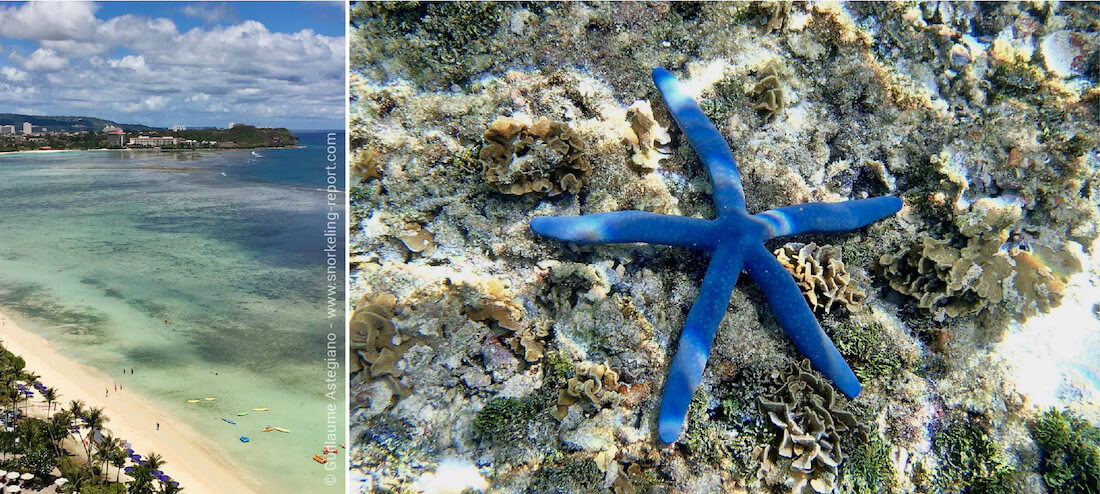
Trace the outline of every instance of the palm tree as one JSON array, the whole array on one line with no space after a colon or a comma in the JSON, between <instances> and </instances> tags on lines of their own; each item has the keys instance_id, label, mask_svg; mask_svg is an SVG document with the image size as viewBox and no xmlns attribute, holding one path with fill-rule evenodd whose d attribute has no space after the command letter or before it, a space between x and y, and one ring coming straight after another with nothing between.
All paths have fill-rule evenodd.
<instances>
[{"instance_id":1,"label":"palm tree","mask_svg":"<svg viewBox=\"0 0 1100 494\"><path fill-rule=\"evenodd\" d=\"M57 401L59 394L56 390L56 388L51 387L46 390L44 394L44 398L46 399L48 406L48 419L52 411L52 407Z\"/></svg>"},{"instance_id":2,"label":"palm tree","mask_svg":"<svg viewBox=\"0 0 1100 494\"><path fill-rule=\"evenodd\" d=\"M49 434L54 447L54 452L59 459L64 456L61 447L61 445L65 438L69 436L73 418L71 412L66 410L62 410L48 419L48 425Z\"/></svg>"},{"instance_id":3,"label":"palm tree","mask_svg":"<svg viewBox=\"0 0 1100 494\"><path fill-rule=\"evenodd\" d=\"M119 482L121 471L125 465L127 459L129 458L120 443L120 448L115 450L110 459L112 465L116 467L116 478L115 483L118 484Z\"/></svg>"},{"instance_id":4,"label":"palm tree","mask_svg":"<svg viewBox=\"0 0 1100 494\"><path fill-rule=\"evenodd\" d=\"M80 422L76 422L76 431L74 431L80 444L86 447L85 443L85 439L80 426L84 419L87 412L84 407L84 402L80 400L70 400L69 411L73 417L74 421L82 421Z\"/></svg>"},{"instance_id":5,"label":"palm tree","mask_svg":"<svg viewBox=\"0 0 1100 494\"><path fill-rule=\"evenodd\" d=\"M89 435L90 439L85 446L88 464L92 465L92 457L91 452L96 432L101 430L106 422L110 419L103 413L103 409L98 407L93 407L85 411L85 424L90 428Z\"/></svg>"},{"instance_id":6,"label":"palm tree","mask_svg":"<svg viewBox=\"0 0 1100 494\"><path fill-rule=\"evenodd\" d=\"M112 461L123 449L123 441L108 434L98 446L97 457L103 462L104 480L105 482L109 481L108 472L108 466Z\"/></svg>"}]
</instances>

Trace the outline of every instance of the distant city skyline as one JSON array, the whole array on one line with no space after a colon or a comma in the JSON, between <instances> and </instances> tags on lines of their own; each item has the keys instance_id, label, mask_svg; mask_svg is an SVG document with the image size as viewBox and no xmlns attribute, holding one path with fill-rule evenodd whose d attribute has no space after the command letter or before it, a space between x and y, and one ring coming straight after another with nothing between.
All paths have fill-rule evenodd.
<instances>
[{"instance_id":1,"label":"distant city skyline","mask_svg":"<svg viewBox=\"0 0 1100 494\"><path fill-rule=\"evenodd\" d=\"M268 3L222 3L128 2L108 3L0 2L0 113L58 116L65 115L96 117L122 123L169 128L175 125L225 128L228 122L296 129L336 129L344 127L344 2Z\"/></svg>"}]
</instances>

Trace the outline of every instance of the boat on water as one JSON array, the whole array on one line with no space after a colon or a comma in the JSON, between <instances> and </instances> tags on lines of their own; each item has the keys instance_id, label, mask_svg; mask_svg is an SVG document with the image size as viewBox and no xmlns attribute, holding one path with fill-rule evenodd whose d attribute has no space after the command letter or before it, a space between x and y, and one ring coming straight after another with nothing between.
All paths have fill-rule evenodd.
<instances>
[{"instance_id":1,"label":"boat on water","mask_svg":"<svg viewBox=\"0 0 1100 494\"><path fill-rule=\"evenodd\" d=\"M235 425L236 423L233 421L225 417L220 418L227 423Z\"/></svg>"},{"instance_id":2,"label":"boat on water","mask_svg":"<svg viewBox=\"0 0 1100 494\"><path fill-rule=\"evenodd\" d=\"M264 407L266 408L255 408L251 410L259 412L267 411L270 409L268 408Z\"/></svg>"},{"instance_id":3,"label":"boat on water","mask_svg":"<svg viewBox=\"0 0 1100 494\"><path fill-rule=\"evenodd\" d=\"M240 436L240 438L239 438L242 443L246 443L250 442L250 438L246 436Z\"/></svg>"}]
</instances>

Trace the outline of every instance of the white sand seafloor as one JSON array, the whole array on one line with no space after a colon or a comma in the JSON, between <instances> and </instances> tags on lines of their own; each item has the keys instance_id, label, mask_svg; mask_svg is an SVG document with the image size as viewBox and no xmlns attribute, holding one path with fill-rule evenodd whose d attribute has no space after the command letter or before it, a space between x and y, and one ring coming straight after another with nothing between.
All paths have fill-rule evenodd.
<instances>
[{"instance_id":1,"label":"white sand seafloor","mask_svg":"<svg viewBox=\"0 0 1100 494\"><path fill-rule=\"evenodd\" d=\"M187 425L152 405L132 391L112 391L108 397L104 391L118 381L96 369L75 362L55 350L46 339L19 327L13 319L0 315L0 341L7 350L24 358L27 370L39 376L39 381L59 392L59 408L73 400L83 401L86 407L102 408L108 420L104 427L114 436L130 443L135 452L144 456L154 452L165 460L164 471L180 484L187 492L204 493L228 492L261 493L260 483L250 477L246 470L235 461L231 454Z\"/></svg>"},{"instance_id":2,"label":"white sand seafloor","mask_svg":"<svg viewBox=\"0 0 1100 494\"><path fill-rule=\"evenodd\" d=\"M353 357L363 364L351 381L352 477L362 492L688 492L1015 492L1040 494L1070 492L1040 426L1057 411L1067 411L1086 437L1100 422L1100 16L1096 3L1005 2L1001 3L744 2L710 3L385 4L362 2L352 5L350 98L353 165L350 244ZM636 210L706 219L714 217L710 179L650 80L653 67L665 67L679 79L733 149L750 213L802 203L894 195L905 203L900 213L853 232L798 236L766 243L775 252L788 241L827 247L844 270L813 275L862 294L845 306L816 310L819 322L862 381L862 394L830 401L791 366L802 360L753 281L743 274L734 289L679 439L669 446L656 439L657 415L669 365L707 264L707 254L643 244L579 246L536 235L529 228L531 218ZM781 443L782 433L815 428L798 400L826 402L833 418L850 412L858 426L817 435L806 449ZM541 118L567 126L584 148L543 146L534 130ZM780 391L792 393L788 414L765 413ZM513 142L501 138L527 125ZM575 152L590 166L577 168ZM456 480L441 487L444 472Z\"/></svg>"}]
</instances>

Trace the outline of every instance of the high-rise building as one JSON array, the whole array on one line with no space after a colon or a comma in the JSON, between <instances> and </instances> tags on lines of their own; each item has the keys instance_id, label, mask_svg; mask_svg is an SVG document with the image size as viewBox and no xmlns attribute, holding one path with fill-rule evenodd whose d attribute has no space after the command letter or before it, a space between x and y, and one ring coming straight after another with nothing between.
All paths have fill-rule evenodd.
<instances>
[{"instance_id":1,"label":"high-rise building","mask_svg":"<svg viewBox=\"0 0 1100 494\"><path fill-rule=\"evenodd\" d=\"M30 122L24 122L22 126L23 134L31 134L33 126Z\"/></svg>"},{"instance_id":2,"label":"high-rise building","mask_svg":"<svg viewBox=\"0 0 1100 494\"><path fill-rule=\"evenodd\" d=\"M178 125L172 125L170 129L175 132L184 131L188 130L186 126L177 124Z\"/></svg>"},{"instance_id":3,"label":"high-rise building","mask_svg":"<svg viewBox=\"0 0 1100 494\"><path fill-rule=\"evenodd\" d=\"M15 134L15 126L13 125L0 125L0 134Z\"/></svg>"}]
</instances>

